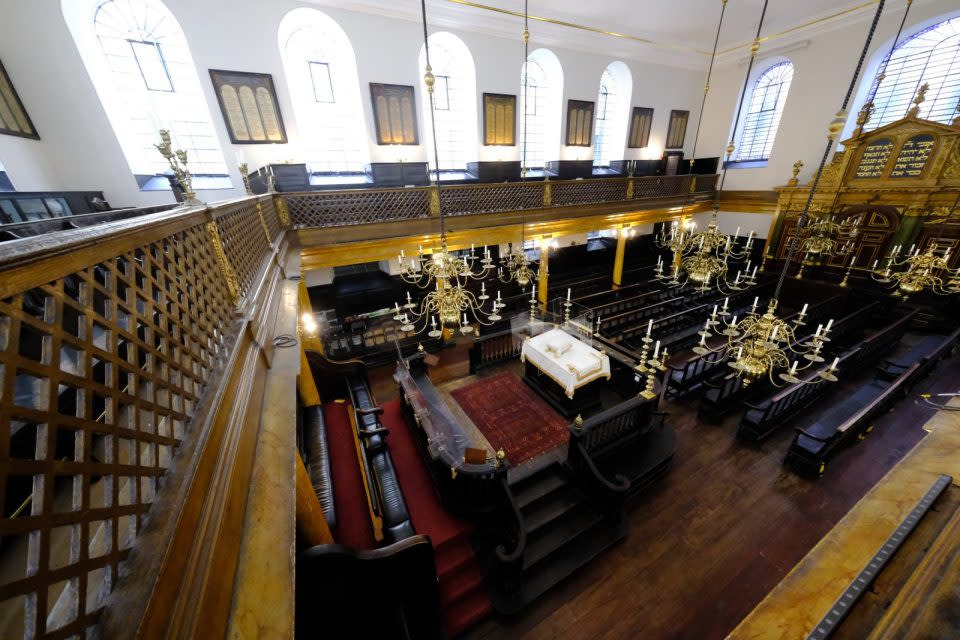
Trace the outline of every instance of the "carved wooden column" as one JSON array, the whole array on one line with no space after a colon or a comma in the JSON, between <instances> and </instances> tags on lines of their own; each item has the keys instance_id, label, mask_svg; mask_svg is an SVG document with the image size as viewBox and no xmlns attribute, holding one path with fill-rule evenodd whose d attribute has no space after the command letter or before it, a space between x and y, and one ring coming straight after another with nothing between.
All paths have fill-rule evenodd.
<instances>
[{"instance_id":1,"label":"carved wooden column","mask_svg":"<svg viewBox=\"0 0 960 640\"><path fill-rule=\"evenodd\" d=\"M612 289L619 289L622 283L622 278L624 263L625 251L625 247L627 235L625 229L619 229L618 231L616 252L612 278Z\"/></svg>"},{"instance_id":2,"label":"carved wooden column","mask_svg":"<svg viewBox=\"0 0 960 640\"><path fill-rule=\"evenodd\" d=\"M547 311L548 290L549 282L548 284L549 240L541 240L541 247L539 269L539 278L537 286L538 299L542 313Z\"/></svg>"}]
</instances>

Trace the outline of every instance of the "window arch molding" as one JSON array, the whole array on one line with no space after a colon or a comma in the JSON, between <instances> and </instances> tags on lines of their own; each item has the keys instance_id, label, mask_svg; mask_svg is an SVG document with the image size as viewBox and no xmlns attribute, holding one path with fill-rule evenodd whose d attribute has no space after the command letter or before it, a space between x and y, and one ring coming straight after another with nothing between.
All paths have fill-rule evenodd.
<instances>
[{"instance_id":1,"label":"window arch molding","mask_svg":"<svg viewBox=\"0 0 960 640\"><path fill-rule=\"evenodd\" d=\"M794 75L794 65L788 58L775 58L767 60L753 73L748 81L749 92L742 107L741 121L737 124L734 162L768 161L773 148Z\"/></svg>"},{"instance_id":2,"label":"window arch molding","mask_svg":"<svg viewBox=\"0 0 960 640\"><path fill-rule=\"evenodd\" d=\"M361 95L355 52L348 35L333 18L315 8L301 7L290 11L283 17L278 28L278 44L306 162L311 171L330 173L343 172L361 172L370 160L370 144Z\"/></svg>"},{"instance_id":3,"label":"window arch molding","mask_svg":"<svg viewBox=\"0 0 960 640\"><path fill-rule=\"evenodd\" d=\"M526 164L528 168L544 168L546 161L560 159L564 75L561 63L553 52L545 48L539 48L530 53L528 60L521 68L519 132L518 142L522 161L526 139L527 151ZM524 112L526 108L529 130L525 139L524 132ZM530 86L525 94L524 88L528 77Z\"/></svg>"},{"instance_id":4,"label":"window arch molding","mask_svg":"<svg viewBox=\"0 0 960 640\"><path fill-rule=\"evenodd\" d=\"M173 147L187 150L191 174L225 176L228 172L221 144L186 37L178 20L162 0L61 0L62 13L132 172L138 176L149 176L170 171L166 161L153 146L159 140L158 129L169 129L173 139Z\"/></svg>"},{"instance_id":5,"label":"window arch molding","mask_svg":"<svg viewBox=\"0 0 960 640\"><path fill-rule=\"evenodd\" d=\"M440 31L429 35L430 59L433 73L436 79L434 89L437 136L437 146L441 171L449 170L462 171L466 169L466 163L476 160L478 155L478 124L476 71L473 56L461 38L452 33ZM430 109L430 95L420 81L422 131L430 166L434 168L433 139ZM418 60L419 78L423 76L426 63L425 47L421 46Z\"/></svg>"},{"instance_id":6,"label":"window arch molding","mask_svg":"<svg viewBox=\"0 0 960 640\"><path fill-rule=\"evenodd\" d=\"M630 107L632 100L632 75L628 66L621 61L615 61L606 66L601 76L595 108L593 139L593 154L594 166L608 166L612 160L622 159L625 148Z\"/></svg>"}]
</instances>

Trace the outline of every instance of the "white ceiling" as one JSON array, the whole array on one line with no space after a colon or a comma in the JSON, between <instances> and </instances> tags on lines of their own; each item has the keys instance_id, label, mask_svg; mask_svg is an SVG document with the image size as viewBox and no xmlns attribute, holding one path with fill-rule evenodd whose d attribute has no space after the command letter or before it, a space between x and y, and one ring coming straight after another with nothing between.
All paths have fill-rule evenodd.
<instances>
[{"instance_id":1,"label":"white ceiling","mask_svg":"<svg viewBox=\"0 0 960 640\"><path fill-rule=\"evenodd\" d=\"M531 19L531 46L554 46L699 69L705 64L712 48L722 5L721 0L529 0L529 15L629 36L622 37ZM765 50L789 45L822 30L871 18L876 8L876 0L770 0L761 34ZM522 16L524 0L427 0L428 22L433 30L440 28L466 30L519 39L523 18L489 9L517 12ZM729 0L719 40L720 59L737 60L746 56L757 29L764 0ZM377 14L400 19L420 21L420 2L412 0L310 0L316 4ZM889 14L902 7L902 0L887 1L884 13Z\"/></svg>"}]
</instances>

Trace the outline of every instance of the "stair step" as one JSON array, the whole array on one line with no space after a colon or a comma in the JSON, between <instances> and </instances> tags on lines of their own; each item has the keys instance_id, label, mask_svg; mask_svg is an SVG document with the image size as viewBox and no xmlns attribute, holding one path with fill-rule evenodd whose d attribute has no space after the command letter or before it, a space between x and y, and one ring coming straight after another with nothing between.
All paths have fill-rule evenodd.
<instances>
[{"instance_id":1,"label":"stair step","mask_svg":"<svg viewBox=\"0 0 960 640\"><path fill-rule=\"evenodd\" d=\"M595 558L601 553L622 539L626 534L626 523L614 527L602 526L594 527L579 537L576 544L571 546L562 553L554 554L523 573L520 579L520 584L516 591L506 593L496 589L492 590L493 607L500 613L511 614L522 609Z\"/></svg>"},{"instance_id":2,"label":"stair step","mask_svg":"<svg viewBox=\"0 0 960 640\"><path fill-rule=\"evenodd\" d=\"M551 522L550 526L540 528L527 538L527 543L524 552L523 565L524 571L532 567L569 543L586 531L601 522L601 515L585 504L581 504ZM567 549L565 553L575 553L575 551Z\"/></svg>"},{"instance_id":3,"label":"stair step","mask_svg":"<svg viewBox=\"0 0 960 640\"><path fill-rule=\"evenodd\" d=\"M556 490L548 496L534 502L521 510L528 536L556 520L585 501L585 496L573 486L565 486Z\"/></svg>"},{"instance_id":4,"label":"stair step","mask_svg":"<svg viewBox=\"0 0 960 640\"><path fill-rule=\"evenodd\" d=\"M476 591L467 598L457 602L443 611L443 624L446 636L450 638L456 637L487 617L491 614L492 610L491 602L485 593L481 591Z\"/></svg>"},{"instance_id":5,"label":"stair step","mask_svg":"<svg viewBox=\"0 0 960 640\"><path fill-rule=\"evenodd\" d=\"M441 600L444 607L448 607L471 594L475 590L483 588L483 575L475 564L469 564L439 581Z\"/></svg>"},{"instance_id":6,"label":"stair step","mask_svg":"<svg viewBox=\"0 0 960 640\"><path fill-rule=\"evenodd\" d=\"M446 576L455 572L475 558L474 550L468 541L465 540L455 546L447 546L441 551L435 552L435 560L438 576L441 580Z\"/></svg>"},{"instance_id":7,"label":"stair step","mask_svg":"<svg viewBox=\"0 0 960 640\"><path fill-rule=\"evenodd\" d=\"M511 491L517 504L521 509L565 486L568 482L566 474L559 465L554 464L522 480L511 486Z\"/></svg>"}]
</instances>

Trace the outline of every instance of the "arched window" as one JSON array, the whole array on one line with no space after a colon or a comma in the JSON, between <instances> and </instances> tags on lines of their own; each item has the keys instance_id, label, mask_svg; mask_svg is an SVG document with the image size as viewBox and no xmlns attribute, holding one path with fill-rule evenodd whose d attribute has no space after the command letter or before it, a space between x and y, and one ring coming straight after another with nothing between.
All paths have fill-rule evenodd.
<instances>
[{"instance_id":1,"label":"arched window","mask_svg":"<svg viewBox=\"0 0 960 640\"><path fill-rule=\"evenodd\" d=\"M609 64L602 75L595 110L594 143L594 166L608 166L611 160L620 159L624 150L630 100L632 93L632 78L629 69L624 63L617 61Z\"/></svg>"},{"instance_id":2,"label":"arched window","mask_svg":"<svg viewBox=\"0 0 960 640\"><path fill-rule=\"evenodd\" d=\"M762 73L757 79L742 126L737 161L767 160L770 155L789 90L793 74L793 65L788 60L772 66Z\"/></svg>"},{"instance_id":3,"label":"arched window","mask_svg":"<svg viewBox=\"0 0 960 640\"><path fill-rule=\"evenodd\" d=\"M167 162L154 147L160 129L170 129L174 148L187 150L189 170L196 175L227 175L226 164L185 36L176 18L160 0L62 0L62 9L66 20L133 174L152 175L170 171Z\"/></svg>"},{"instance_id":4,"label":"arched window","mask_svg":"<svg viewBox=\"0 0 960 640\"><path fill-rule=\"evenodd\" d=\"M279 43L292 101L303 141L303 150L309 170L319 172L361 172L369 159L369 142L367 137L354 50L345 32L335 21L320 11L309 8L297 8L286 14L279 27Z\"/></svg>"},{"instance_id":5,"label":"arched window","mask_svg":"<svg viewBox=\"0 0 960 640\"><path fill-rule=\"evenodd\" d=\"M952 122L960 96L960 16L939 23L921 31L900 44L879 67L884 76L878 84L876 77L869 98L874 103L874 112L869 124L874 129L904 117L921 85L925 83L929 85L925 100L920 106L919 117L943 123Z\"/></svg>"},{"instance_id":6,"label":"arched window","mask_svg":"<svg viewBox=\"0 0 960 640\"><path fill-rule=\"evenodd\" d=\"M431 66L436 80L434 88L437 144L440 165L439 170L466 170L466 163L477 159L478 134L477 116L476 76L473 58L465 44L459 37L447 32L438 32L429 36ZM421 85L423 129L423 138L432 166L434 162L432 133L430 123L430 95ZM422 76L426 63L425 50L421 47L419 59L419 69Z\"/></svg>"},{"instance_id":7,"label":"arched window","mask_svg":"<svg viewBox=\"0 0 960 640\"><path fill-rule=\"evenodd\" d=\"M521 69L519 144L521 159L526 151L526 167L531 168L543 168L548 160L559 159L562 110L563 72L559 61L553 53L546 49L538 49L530 54L527 64ZM526 125L528 129L524 136L524 110L526 110Z\"/></svg>"}]
</instances>

